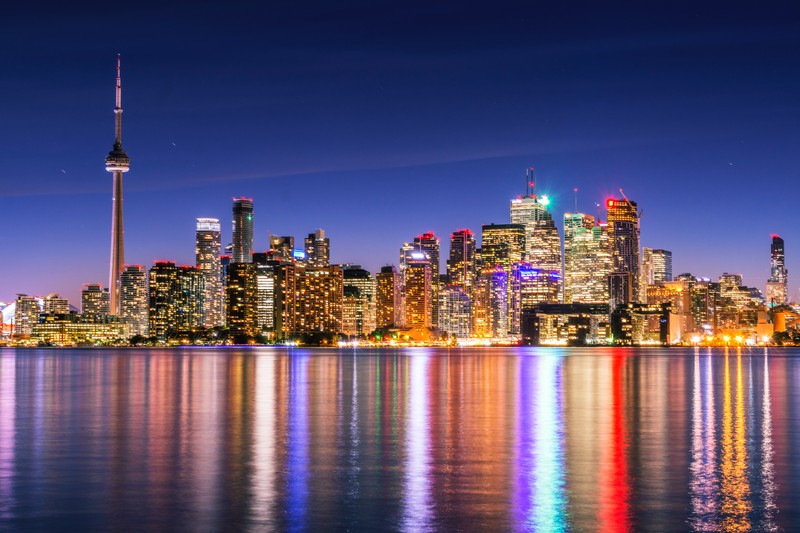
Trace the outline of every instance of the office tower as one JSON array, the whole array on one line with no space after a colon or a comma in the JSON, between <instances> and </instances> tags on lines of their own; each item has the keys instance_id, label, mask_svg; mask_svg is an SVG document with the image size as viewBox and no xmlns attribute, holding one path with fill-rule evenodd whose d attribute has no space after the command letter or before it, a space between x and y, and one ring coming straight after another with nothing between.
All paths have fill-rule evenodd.
<instances>
[{"instance_id":1,"label":"office tower","mask_svg":"<svg viewBox=\"0 0 800 533\"><path fill-rule=\"evenodd\" d=\"M281 341L293 338L296 334L297 304L297 274L298 268L295 264L282 262L273 267L274 281L274 332L276 340Z\"/></svg>"},{"instance_id":2,"label":"office tower","mask_svg":"<svg viewBox=\"0 0 800 533\"><path fill-rule=\"evenodd\" d=\"M348 305L355 305L356 333L347 333L352 324L348 322L345 326L344 333L351 335L367 335L375 331L377 321L376 280L369 272L356 265L343 268L343 284L346 297L349 293L350 298Z\"/></svg>"},{"instance_id":3,"label":"office tower","mask_svg":"<svg viewBox=\"0 0 800 533\"><path fill-rule=\"evenodd\" d=\"M395 266L384 266L376 276L376 328L387 328L400 324L400 309L401 305L400 290L400 278Z\"/></svg>"},{"instance_id":4,"label":"office tower","mask_svg":"<svg viewBox=\"0 0 800 533\"><path fill-rule=\"evenodd\" d=\"M788 271L785 267L785 260L784 241L778 234L771 234L770 276L767 282L766 289L766 298L768 306L771 307L788 303Z\"/></svg>"},{"instance_id":5,"label":"office tower","mask_svg":"<svg viewBox=\"0 0 800 533\"><path fill-rule=\"evenodd\" d=\"M43 312L46 314L69 314L69 304L67 299L61 297L59 293L51 293L44 298L43 305Z\"/></svg>"},{"instance_id":6,"label":"office tower","mask_svg":"<svg viewBox=\"0 0 800 533\"><path fill-rule=\"evenodd\" d=\"M453 286L461 287L469 297L471 294L476 276L476 268L475 255L476 245L473 233L467 229L461 229L452 233L450 239L450 251L447 266L448 283Z\"/></svg>"},{"instance_id":7,"label":"office tower","mask_svg":"<svg viewBox=\"0 0 800 533\"><path fill-rule=\"evenodd\" d=\"M175 262L163 261L156 261L148 273L149 334L164 340L172 333L195 331L203 326L204 283L205 279L201 271L195 267L187 266L176 266Z\"/></svg>"},{"instance_id":8,"label":"office tower","mask_svg":"<svg viewBox=\"0 0 800 533\"><path fill-rule=\"evenodd\" d=\"M490 274L486 273L482 273L477 276L473 290L470 309L471 315L471 336L475 338L489 338L493 337L492 324L492 318L493 310L491 304Z\"/></svg>"},{"instance_id":9,"label":"office tower","mask_svg":"<svg viewBox=\"0 0 800 533\"><path fill-rule=\"evenodd\" d=\"M274 337L275 321L275 266L279 265L281 261L275 258L273 252L260 252L252 255L255 272L254 272L256 283L256 312L257 318L256 323L258 332L269 337Z\"/></svg>"},{"instance_id":10,"label":"office tower","mask_svg":"<svg viewBox=\"0 0 800 533\"><path fill-rule=\"evenodd\" d=\"M319 268L298 268L296 275L296 333L301 334L328 333L342 333L343 289L343 270L337 266L328 266Z\"/></svg>"},{"instance_id":11,"label":"office tower","mask_svg":"<svg viewBox=\"0 0 800 533\"><path fill-rule=\"evenodd\" d=\"M204 309L204 319L206 327L216 327L223 325L224 303L221 275L222 270L220 261L221 249L221 228L219 220L214 218L198 218L196 222L196 266L204 276L205 282Z\"/></svg>"},{"instance_id":12,"label":"office tower","mask_svg":"<svg viewBox=\"0 0 800 533\"><path fill-rule=\"evenodd\" d=\"M653 282L656 283L664 281L672 281L672 252L667 250L659 249L652 249L653 277Z\"/></svg>"},{"instance_id":13,"label":"office tower","mask_svg":"<svg viewBox=\"0 0 800 533\"><path fill-rule=\"evenodd\" d=\"M270 250L273 254L273 257L277 260L291 262L294 258L294 236L274 236L270 236Z\"/></svg>"},{"instance_id":14,"label":"office tower","mask_svg":"<svg viewBox=\"0 0 800 533\"><path fill-rule=\"evenodd\" d=\"M307 265L313 268L322 268L330 266L330 239L325 237L325 231L322 229L318 229L313 233L308 234L305 240L305 257Z\"/></svg>"},{"instance_id":15,"label":"office tower","mask_svg":"<svg viewBox=\"0 0 800 533\"><path fill-rule=\"evenodd\" d=\"M254 207L252 198L241 197L236 199L234 196L232 211L233 216L232 225L232 237L233 243L232 263L250 263L253 249L253 221Z\"/></svg>"},{"instance_id":16,"label":"office tower","mask_svg":"<svg viewBox=\"0 0 800 533\"><path fill-rule=\"evenodd\" d=\"M413 243L415 250L426 254L430 261L431 271L432 307L432 325L438 324L439 301L438 296L441 288L440 277L440 239L432 232L426 232L415 237Z\"/></svg>"},{"instance_id":17,"label":"office tower","mask_svg":"<svg viewBox=\"0 0 800 533\"><path fill-rule=\"evenodd\" d=\"M611 298L617 303L639 302L640 282L640 274L639 249L640 237L639 216L636 203L625 198L621 200L613 199L607 200L608 226L611 238L613 254L613 271L615 279L610 283Z\"/></svg>"},{"instance_id":18,"label":"office tower","mask_svg":"<svg viewBox=\"0 0 800 533\"><path fill-rule=\"evenodd\" d=\"M30 336L34 325L38 323L41 309L37 298L23 294L17 294L14 316L14 324L13 333L16 338Z\"/></svg>"},{"instance_id":19,"label":"office tower","mask_svg":"<svg viewBox=\"0 0 800 533\"><path fill-rule=\"evenodd\" d=\"M522 262L525 254L525 226L521 224L490 224L482 226L481 257L482 271L494 271L497 266L502 266L505 272L510 272L512 263Z\"/></svg>"},{"instance_id":20,"label":"office tower","mask_svg":"<svg viewBox=\"0 0 800 533\"><path fill-rule=\"evenodd\" d=\"M608 277L611 272L613 260L610 240L606 224L596 224L593 216L581 213L564 213L564 284L563 299L564 303L607 303L609 299Z\"/></svg>"},{"instance_id":21,"label":"office tower","mask_svg":"<svg viewBox=\"0 0 800 533\"><path fill-rule=\"evenodd\" d=\"M508 287L508 272L501 266L497 266L491 271L487 271L489 294L489 306L491 311L489 324L491 332L491 336L496 339L502 339L508 336L509 331L508 310L510 302L510 297Z\"/></svg>"},{"instance_id":22,"label":"office tower","mask_svg":"<svg viewBox=\"0 0 800 533\"><path fill-rule=\"evenodd\" d=\"M87 284L81 293L81 313L87 317L97 318L109 315L110 299L109 289L103 289L100 284Z\"/></svg>"},{"instance_id":23,"label":"office tower","mask_svg":"<svg viewBox=\"0 0 800 533\"><path fill-rule=\"evenodd\" d=\"M117 64L115 116L115 140L112 150L108 154L105 161L106 170L113 174L112 219L110 269L109 282L110 293L109 312L115 315L119 313L119 282L124 263L123 193L122 183L123 173L129 172L130 160L122 146L122 128L121 77L121 60L118 54Z\"/></svg>"},{"instance_id":24,"label":"office tower","mask_svg":"<svg viewBox=\"0 0 800 533\"><path fill-rule=\"evenodd\" d=\"M120 318L129 325L129 331L131 335L148 335L148 321L149 309L147 285L147 275L145 267L140 265L126 265L121 275L120 284Z\"/></svg>"},{"instance_id":25,"label":"office tower","mask_svg":"<svg viewBox=\"0 0 800 533\"><path fill-rule=\"evenodd\" d=\"M440 303L439 307L440 311L438 329L452 337L460 339L468 338L470 335L470 299L464 291L463 287L448 285L443 288L440 294Z\"/></svg>"},{"instance_id":26,"label":"office tower","mask_svg":"<svg viewBox=\"0 0 800 533\"><path fill-rule=\"evenodd\" d=\"M232 263L227 270L226 297L226 324L236 343L246 342L242 337L252 337L260 333L258 326L258 282L256 274L257 265L252 263Z\"/></svg>"},{"instance_id":27,"label":"office tower","mask_svg":"<svg viewBox=\"0 0 800 533\"><path fill-rule=\"evenodd\" d=\"M561 244L559 235L551 214L548 210L551 200L545 195L534 195L534 181L533 169L529 169L526 173L526 196L511 200L510 217L512 224L522 224L526 231L526 253L525 261L538 269L561 272Z\"/></svg>"},{"instance_id":28,"label":"office tower","mask_svg":"<svg viewBox=\"0 0 800 533\"><path fill-rule=\"evenodd\" d=\"M512 266L510 286L512 294L510 311L511 333L517 336L520 332L520 323L523 310L531 308L540 303L557 303L559 298L560 274L554 270L538 269L528 263L517 263Z\"/></svg>"},{"instance_id":29,"label":"office tower","mask_svg":"<svg viewBox=\"0 0 800 533\"><path fill-rule=\"evenodd\" d=\"M422 252L413 252L407 260L404 274L405 318L405 327L420 330L432 327L432 293L431 289L432 279L430 259Z\"/></svg>"}]
</instances>

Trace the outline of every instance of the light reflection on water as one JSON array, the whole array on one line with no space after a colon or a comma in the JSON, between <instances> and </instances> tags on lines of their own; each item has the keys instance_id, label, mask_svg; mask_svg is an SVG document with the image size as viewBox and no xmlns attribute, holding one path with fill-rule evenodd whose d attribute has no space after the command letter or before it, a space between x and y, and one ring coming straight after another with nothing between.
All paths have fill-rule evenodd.
<instances>
[{"instance_id":1,"label":"light reflection on water","mask_svg":"<svg viewBox=\"0 0 800 533\"><path fill-rule=\"evenodd\" d=\"M252 349L132 350L0 350L0 529L52 530L157 529L202 531L233 530L484 530L523 531L614 530L776 531L798 524L796 472L800 471L800 394L793 385L800 374L800 351L605 349L542 349L288 350Z\"/></svg>"}]
</instances>

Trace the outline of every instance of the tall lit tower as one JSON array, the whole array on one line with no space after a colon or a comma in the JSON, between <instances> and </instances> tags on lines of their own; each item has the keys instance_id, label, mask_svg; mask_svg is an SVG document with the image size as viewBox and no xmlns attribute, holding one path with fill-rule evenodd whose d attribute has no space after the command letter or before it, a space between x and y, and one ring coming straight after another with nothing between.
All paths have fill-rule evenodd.
<instances>
[{"instance_id":1,"label":"tall lit tower","mask_svg":"<svg viewBox=\"0 0 800 533\"><path fill-rule=\"evenodd\" d=\"M119 301L120 277L124 263L124 240L122 178L123 174L129 171L130 159L122 147L122 128L121 63L120 58L118 54L117 63L115 120L115 141L112 149L106 158L106 171L113 173L112 220L111 249L110 265L109 288L110 293L109 312L114 315L119 314Z\"/></svg>"},{"instance_id":2,"label":"tall lit tower","mask_svg":"<svg viewBox=\"0 0 800 533\"><path fill-rule=\"evenodd\" d=\"M196 225L196 266L202 273L205 279L204 314L204 325L208 327L220 326L223 324L224 306L220 257L221 249L221 228L218 218L198 218Z\"/></svg>"},{"instance_id":3,"label":"tall lit tower","mask_svg":"<svg viewBox=\"0 0 800 533\"><path fill-rule=\"evenodd\" d=\"M242 198L233 198L233 206L232 210L233 218L233 228L232 232L233 246L233 263L250 263L253 250L253 216L254 208L252 198L240 197Z\"/></svg>"},{"instance_id":4,"label":"tall lit tower","mask_svg":"<svg viewBox=\"0 0 800 533\"><path fill-rule=\"evenodd\" d=\"M778 234L771 234L772 239L770 253L770 276L767 282L766 291L767 304L771 307L788 303L788 271L785 267L785 254L784 241Z\"/></svg>"}]
</instances>

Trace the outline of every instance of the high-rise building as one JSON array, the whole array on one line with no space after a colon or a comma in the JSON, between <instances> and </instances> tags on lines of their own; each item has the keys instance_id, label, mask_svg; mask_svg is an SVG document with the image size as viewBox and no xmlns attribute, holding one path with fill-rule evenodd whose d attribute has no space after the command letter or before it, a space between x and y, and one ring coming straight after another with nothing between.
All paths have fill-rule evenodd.
<instances>
[{"instance_id":1,"label":"high-rise building","mask_svg":"<svg viewBox=\"0 0 800 533\"><path fill-rule=\"evenodd\" d=\"M767 282L766 289L766 296L767 304L771 307L788 303L788 271L785 266L785 259L784 240L777 234L771 234L770 272L770 276Z\"/></svg>"},{"instance_id":2,"label":"high-rise building","mask_svg":"<svg viewBox=\"0 0 800 533\"><path fill-rule=\"evenodd\" d=\"M275 267L281 263L272 252L253 253L253 263L255 266L257 327L258 331L268 337L274 337L275 323Z\"/></svg>"},{"instance_id":3,"label":"high-rise building","mask_svg":"<svg viewBox=\"0 0 800 533\"><path fill-rule=\"evenodd\" d=\"M507 337L509 330L509 316L508 312L510 301L508 282L508 272L501 266L497 266L491 271L486 271L485 275L488 277L489 300L490 316L489 324L492 338L501 339Z\"/></svg>"},{"instance_id":4,"label":"high-rise building","mask_svg":"<svg viewBox=\"0 0 800 533\"><path fill-rule=\"evenodd\" d=\"M17 294L14 316L14 326L13 333L16 338L31 336L34 325L38 323L41 310L38 299L32 296L24 294Z\"/></svg>"},{"instance_id":5,"label":"high-rise building","mask_svg":"<svg viewBox=\"0 0 800 533\"><path fill-rule=\"evenodd\" d=\"M273 267L274 279L274 333L276 341L292 339L296 334L297 314L297 272L300 268L293 263L282 262Z\"/></svg>"},{"instance_id":6,"label":"high-rise building","mask_svg":"<svg viewBox=\"0 0 800 533\"><path fill-rule=\"evenodd\" d=\"M400 278L395 266L384 266L376 276L376 328L385 328L399 325L400 321L400 310L401 306L400 289Z\"/></svg>"},{"instance_id":7,"label":"high-rise building","mask_svg":"<svg viewBox=\"0 0 800 533\"><path fill-rule=\"evenodd\" d=\"M120 284L120 317L124 323L128 323L130 335L148 335L148 320L149 310L147 284L147 275L145 267L141 265L126 265L121 275Z\"/></svg>"},{"instance_id":8,"label":"high-rise building","mask_svg":"<svg viewBox=\"0 0 800 533\"><path fill-rule=\"evenodd\" d=\"M639 215L636 203L625 198L621 200L615 199L607 199L608 226L612 242L613 256L613 272L617 281L612 283L612 301L615 295L626 300L615 303L640 302L640 236ZM628 294L621 290L624 287L629 287Z\"/></svg>"},{"instance_id":9,"label":"high-rise building","mask_svg":"<svg viewBox=\"0 0 800 533\"><path fill-rule=\"evenodd\" d=\"M247 263L251 262L251 255L253 251L253 223L254 207L252 198L241 197L236 199L234 196L232 211L233 216L232 227L233 250L232 259L232 263Z\"/></svg>"},{"instance_id":10,"label":"high-rise building","mask_svg":"<svg viewBox=\"0 0 800 533\"><path fill-rule=\"evenodd\" d=\"M405 304L405 327L420 330L432 328L432 293L431 286L432 280L430 259L422 252L413 252L407 261L404 274Z\"/></svg>"},{"instance_id":11,"label":"high-rise building","mask_svg":"<svg viewBox=\"0 0 800 533\"><path fill-rule=\"evenodd\" d=\"M470 309L471 315L471 336L477 338L489 338L493 337L492 322L493 309L491 303L491 274L487 273L483 273L477 276L473 290Z\"/></svg>"},{"instance_id":12,"label":"high-rise building","mask_svg":"<svg viewBox=\"0 0 800 533\"><path fill-rule=\"evenodd\" d=\"M581 213L564 213L564 277L563 302L568 304L575 303L605 303L609 302L608 280L612 267L612 252L606 224L596 225L593 216Z\"/></svg>"},{"instance_id":13,"label":"high-rise building","mask_svg":"<svg viewBox=\"0 0 800 533\"><path fill-rule=\"evenodd\" d=\"M205 327L214 327L221 326L224 321L224 302L221 275L221 265L220 261L221 249L221 226L219 220L215 218L198 218L196 222L196 266L201 272L205 278L204 313Z\"/></svg>"},{"instance_id":14,"label":"high-rise building","mask_svg":"<svg viewBox=\"0 0 800 533\"><path fill-rule=\"evenodd\" d=\"M277 260L291 262L294 257L294 236L280 236L272 235L270 238L270 251L273 252L273 257Z\"/></svg>"},{"instance_id":15,"label":"high-rise building","mask_svg":"<svg viewBox=\"0 0 800 533\"><path fill-rule=\"evenodd\" d=\"M481 259L483 271L494 271L497 266L502 266L505 272L510 272L512 263L522 262L525 254L525 226L521 224L490 224L482 226Z\"/></svg>"},{"instance_id":16,"label":"high-rise building","mask_svg":"<svg viewBox=\"0 0 800 533\"><path fill-rule=\"evenodd\" d=\"M129 172L130 160L122 146L122 123L121 60L118 54L117 62L116 91L115 89L116 101L114 110L115 116L115 141L112 149L108 154L105 161L106 171L113 173L112 220L110 270L109 281L110 294L109 307L109 312L115 315L119 313L119 282L125 260L124 251L123 202L123 173Z\"/></svg>"},{"instance_id":17,"label":"high-rise building","mask_svg":"<svg viewBox=\"0 0 800 533\"><path fill-rule=\"evenodd\" d=\"M450 239L450 249L449 258L447 262L447 276L449 285L457 287L461 287L466 295L470 296L473 288L476 276L476 263L475 259L476 245L475 239L473 233L467 229L461 229L452 233Z\"/></svg>"},{"instance_id":18,"label":"high-rise building","mask_svg":"<svg viewBox=\"0 0 800 533\"><path fill-rule=\"evenodd\" d=\"M252 337L260 333L258 310L258 292L257 265L253 263L232 263L227 270L226 297L226 323L236 342L244 340L236 337Z\"/></svg>"},{"instance_id":19,"label":"high-rise building","mask_svg":"<svg viewBox=\"0 0 800 533\"><path fill-rule=\"evenodd\" d=\"M416 250L425 253L430 260L431 270L432 310L432 325L438 324L439 308L439 293L441 289L440 276L440 239L432 232L426 232L415 237L413 243Z\"/></svg>"},{"instance_id":20,"label":"high-rise building","mask_svg":"<svg viewBox=\"0 0 800 533\"><path fill-rule=\"evenodd\" d=\"M326 237L324 229L318 229L313 233L308 234L305 240L305 249L306 263L313 268L322 268L330 266L330 239Z\"/></svg>"},{"instance_id":21,"label":"high-rise building","mask_svg":"<svg viewBox=\"0 0 800 533\"><path fill-rule=\"evenodd\" d=\"M202 327L203 323L204 283L205 278L199 269L189 266L176 266L175 262L163 261L156 261L148 273L149 334L165 341L170 332L186 332L195 330Z\"/></svg>"},{"instance_id":22,"label":"high-rise building","mask_svg":"<svg viewBox=\"0 0 800 533\"><path fill-rule=\"evenodd\" d=\"M512 294L510 311L511 333L519 336L522 313L525 309L529 309L540 303L558 303L559 295L559 288L561 283L560 274L556 271L544 269L538 269L528 263L515 263L512 268L510 285Z\"/></svg>"},{"instance_id":23,"label":"high-rise building","mask_svg":"<svg viewBox=\"0 0 800 533\"><path fill-rule=\"evenodd\" d=\"M100 284L87 284L81 293L81 313L88 317L98 318L109 314L110 300L109 289L103 289Z\"/></svg>"},{"instance_id":24,"label":"high-rise building","mask_svg":"<svg viewBox=\"0 0 800 533\"><path fill-rule=\"evenodd\" d=\"M561 246L560 237L551 214L548 210L551 201L547 196L534 194L535 187L533 169L529 169L526 173L526 195L511 200L510 217L512 224L521 224L525 227L526 253L525 261L529 263L538 269L561 272Z\"/></svg>"},{"instance_id":25,"label":"high-rise building","mask_svg":"<svg viewBox=\"0 0 800 533\"><path fill-rule=\"evenodd\" d=\"M440 294L440 303L439 307L440 311L438 326L439 330L453 337L460 339L468 338L470 335L470 299L462 287L448 285L443 288Z\"/></svg>"},{"instance_id":26,"label":"high-rise building","mask_svg":"<svg viewBox=\"0 0 800 533\"><path fill-rule=\"evenodd\" d=\"M43 312L46 314L67 314L70 312L68 300L61 297L59 293L51 293L46 296L43 301Z\"/></svg>"},{"instance_id":27,"label":"high-rise building","mask_svg":"<svg viewBox=\"0 0 800 533\"><path fill-rule=\"evenodd\" d=\"M296 329L298 334L329 333L342 333L343 289L343 270L338 266L328 266L319 268L298 268L296 279L296 304L297 308Z\"/></svg>"},{"instance_id":28,"label":"high-rise building","mask_svg":"<svg viewBox=\"0 0 800 533\"><path fill-rule=\"evenodd\" d=\"M673 277L672 272L672 252L667 250L659 249L652 249L653 275L653 283L672 281Z\"/></svg>"},{"instance_id":29,"label":"high-rise building","mask_svg":"<svg viewBox=\"0 0 800 533\"><path fill-rule=\"evenodd\" d=\"M369 272L356 265L352 265L343 269L343 283L348 316L344 319L344 333L350 335L366 335L375 331L377 321L376 280ZM350 318L355 318L355 322L351 322Z\"/></svg>"}]
</instances>

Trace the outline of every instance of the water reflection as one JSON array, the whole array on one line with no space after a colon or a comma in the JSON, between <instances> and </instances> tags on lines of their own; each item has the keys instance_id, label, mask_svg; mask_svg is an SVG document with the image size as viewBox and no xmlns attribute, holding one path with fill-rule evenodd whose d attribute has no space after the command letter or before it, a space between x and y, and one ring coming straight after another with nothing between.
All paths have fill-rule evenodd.
<instances>
[{"instance_id":1,"label":"water reflection","mask_svg":"<svg viewBox=\"0 0 800 533\"><path fill-rule=\"evenodd\" d=\"M800 375L800 352L752 352L745 350L606 350L554 349L363 351L290 351L263 348L250 350L0 350L0 530L49 530L163 529L200 531L235 530L493 530L512 531L621 530L770 531L790 528L800 519L794 505L800 461L800 393L793 385Z\"/></svg>"}]
</instances>

